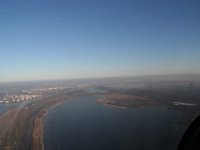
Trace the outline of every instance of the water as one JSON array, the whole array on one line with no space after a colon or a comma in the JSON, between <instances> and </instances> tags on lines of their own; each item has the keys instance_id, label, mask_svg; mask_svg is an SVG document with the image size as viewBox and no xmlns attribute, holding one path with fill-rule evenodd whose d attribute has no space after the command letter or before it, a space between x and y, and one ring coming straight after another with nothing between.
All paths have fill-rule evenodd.
<instances>
[{"instance_id":1,"label":"water","mask_svg":"<svg viewBox=\"0 0 200 150\"><path fill-rule=\"evenodd\" d=\"M45 146L46 150L116 150L147 150L145 149L152 150L175 150L184 130L176 125L182 115L175 111L155 108L147 109L124 109L107 107L99 105L95 101L99 98L94 96L88 97L83 97L63 103L63 104L53 108L54 109L50 109L49 113L44 122L45 129L44 132L44 136Z\"/></svg>"}]
</instances>

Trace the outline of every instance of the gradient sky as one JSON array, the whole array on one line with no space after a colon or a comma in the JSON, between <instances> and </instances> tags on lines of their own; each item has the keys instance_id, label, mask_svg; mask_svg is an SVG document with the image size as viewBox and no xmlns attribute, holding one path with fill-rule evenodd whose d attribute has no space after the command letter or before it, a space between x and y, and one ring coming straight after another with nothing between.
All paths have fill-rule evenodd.
<instances>
[{"instance_id":1,"label":"gradient sky","mask_svg":"<svg viewBox=\"0 0 200 150\"><path fill-rule=\"evenodd\" d=\"M158 74L200 73L200 0L100 0L34 0L30 1L24 0L0 0L0 81L32 80L51 79L83 78L94 77L119 76Z\"/></svg>"}]
</instances>

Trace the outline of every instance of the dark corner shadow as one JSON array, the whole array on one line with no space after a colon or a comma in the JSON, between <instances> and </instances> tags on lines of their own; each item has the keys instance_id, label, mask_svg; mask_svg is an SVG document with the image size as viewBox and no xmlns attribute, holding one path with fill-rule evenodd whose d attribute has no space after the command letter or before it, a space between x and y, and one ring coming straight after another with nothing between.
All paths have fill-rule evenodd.
<instances>
[{"instance_id":1,"label":"dark corner shadow","mask_svg":"<svg viewBox=\"0 0 200 150\"><path fill-rule=\"evenodd\" d=\"M184 134L182 138L178 147L178 150L200 150L200 114L192 123L188 128Z\"/></svg>"}]
</instances>

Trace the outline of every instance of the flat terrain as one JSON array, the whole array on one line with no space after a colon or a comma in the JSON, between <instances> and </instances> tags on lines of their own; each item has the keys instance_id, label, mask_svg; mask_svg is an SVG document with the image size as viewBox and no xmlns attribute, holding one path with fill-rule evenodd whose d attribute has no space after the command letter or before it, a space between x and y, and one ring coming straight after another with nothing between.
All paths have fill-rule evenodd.
<instances>
[{"instance_id":1,"label":"flat terrain","mask_svg":"<svg viewBox=\"0 0 200 150\"><path fill-rule=\"evenodd\" d=\"M149 99L146 98L142 96L137 96L125 94L120 94L114 93L116 94L112 93L114 94L109 94L105 95L105 97L104 98L97 101L97 103L104 105L106 105L114 107L119 107L123 108L130 107L144 107L153 106L153 102Z\"/></svg>"},{"instance_id":2,"label":"flat terrain","mask_svg":"<svg viewBox=\"0 0 200 150\"><path fill-rule=\"evenodd\" d=\"M0 142L1 144L1 140L10 126L12 125L14 121L18 111L18 109L10 109L10 110L5 112L1 115L0 116Z\"/></svg>"},{"instance_id":3,"label":"flat terrain","mask_svg":"<svg viewBox=\"0 0 200 150\"><path fill-rule=\"evenodd\" d=\"M97 102L102 105L110 107L123 108L151 108L155 107L161 109L172 109L181 113L182 115L180 122L181 125L189 125L199 114L200 116L200 87L198 86L194 87L180 86L164 87L159 87L155 86L157 87L147 88L140 88L124 89L109 87L104 87L104 90L106 90L108 94L105 94L105 96Z\"/></svg>"},{"instance_id":4,"label":"flat terrain","mask_svg":"<svg viewBox=\"0 0 200 150\"><path fill-rule=\"evenodd\" d=\"M58 92L59 93L52 93L41 99L27 104L19 108L15 109L11 109L3 113L0 117L0 150L14 150L44 150L43 135L44 128L43 121L47 114L49 109L65 101L74 97L84 96L91 95L98 95L103 97L97 101L98 104L103 105L107 107L126 108L147 108L172 109L181 113L180 125L185 126L189 125L194 118L200 114L200 85L192 86L184 83L184 87L182 82L171 86L172 83L162 83L160 82L154 85L149 83L148 86L141 86L125 88L118 85L116 86L106 86L98 88L104 92L89 92L83 89Z\"/></svg>"},{"instance_id":5,"label":"flat terrain","mask_svg":"<svg viewBox=\"0 0 200 150\"><path fill-rule=\"evenodd\" d=\"M44 149L43 144L43 120L47 112L47 109L57 104L67 100L70 96L66 96L62 95L63 96L57 96L55 97L53 96L47 99L44 99L30 104L18 110L18 112L16 116L12 113L15 113L15 110L10 110L5 114L4 115L13 117L14 115L15 117L12 123L8 128L6 132L2 138L1 145L0 149L6 149L13 150L11 149L20 150L26 150L30 149L35 150L40 150ZM6 120L5 119L4 124Z\"/></svg>"}]
</instances>

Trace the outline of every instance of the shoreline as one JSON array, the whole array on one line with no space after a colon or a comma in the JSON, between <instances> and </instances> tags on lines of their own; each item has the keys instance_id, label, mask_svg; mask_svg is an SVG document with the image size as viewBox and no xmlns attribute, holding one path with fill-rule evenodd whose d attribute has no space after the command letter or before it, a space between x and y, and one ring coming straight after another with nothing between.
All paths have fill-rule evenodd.
<instances>
[{"instance_id":1,"label":"shoreline","mask_svg":"<svg viewBox=\"0 0 200 150\"><path fill-rule=\"evenodd\" d=\"M44 120L48 114L48 111L53 108L61 104L66 101L62 101L52 105L47 108L42 109L38 114L34 120L34 123L32 135L32 144L31 149L34 150L45 150L44 139Z\"/></svg>"},{"instance_id":2,"label":"shoreline","mask_svg":"<svg viewBox=\"0 0 200 150\"><path fill-rule=\"evenodd\" d=\"M158 104L152 101L152 100L142 96L133 95L121 94L112 93L104 96L104 98L97 100L97 104L108 107L124 109L133 108L150 108L154 107L165 108L167 107L161 104Z\"/></svg>"},{"instance_id":3,"label":"shoreline","mask_svg":"<svg viewBox=\"0 0 200 150\"><path fill-rule=\"evenodd\" d=\"M108 107L115 108L127 109L129 107L122 106L111 104L109 104L105 102L107 100L105 99L100 99L96 101L97 104Z\"/></svg>"},{"instance_id":4,"label":"shoreline","mask_svg":"<svg viewBox=\"0 0 200 150\"><path fill-rule=\"evenodd\" d=\"M16 113L11 113L11 111L7 111L10 113L8 113L12 121L13 122L9 124L5 123L6 119L10 119L8 117L4 117L4 121L0 121L0 125L4 123L4 126L1 126L0 131L6 132L3 134L1 134L2 138L1 137L0 149L5 148L6 148L10 150L14 148L17 150L28 150L26 149L35 150L44 150L44 136L43 138L44 130L44 125L43 121L47 115L48 114L48 110L66 101L67 101L72 97L67 95L63 95L58 97L53 96L43 99L27 105L19 109L18 108ZM8 130L2 130L6 128Z\"/></svg>"}]
</instances>

